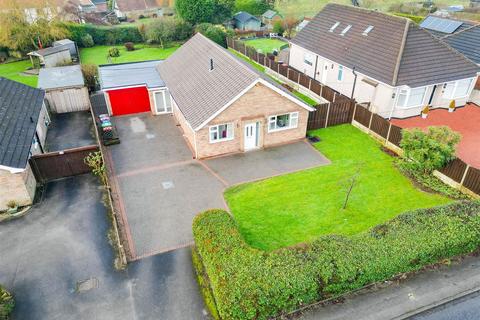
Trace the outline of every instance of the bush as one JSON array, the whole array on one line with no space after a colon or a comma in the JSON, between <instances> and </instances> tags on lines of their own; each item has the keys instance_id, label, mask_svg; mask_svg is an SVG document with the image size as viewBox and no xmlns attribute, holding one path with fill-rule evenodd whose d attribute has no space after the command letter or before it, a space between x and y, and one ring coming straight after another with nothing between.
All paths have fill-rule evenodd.
<instances>
[{"instance_id":1,"label":"bush","mask_svg":"<svg viewBox=\"0 0 480 320\"><path fill-rule=\"evenodd\" d=\"M188 0L175 0L175 12L184 20L194 24L202 23L206 22L211 23L222 23L231 18L235 4L235 0L194 0L196 1Z\"/></svg>"},{"instance_id":2,"label":"bush","mask_svg":"<svg viewBox=\"0 0 480 320\"><path fill-rule=\"evenodd\" d=\"M144 41L136 25L118 26L100 26L88 24L76 24L70 23L66 25L72 40L83 46L82 37L88 34L92 37L95 44L100 45L110 45L121 44L128 42L138 43Z\"/></svg>"},{"instance_id":3,"label":"bush","mask_svg":"<svg viewBox=\"0 0 480 320\"><path fill-rule=\"evenodd\" d=\"M285 29L284 31L283 21L279 20L276 20L273 25L272 32L275 33L276 33L281 36L284 33Z\"/></svg>"},{"instance_id":4,"label":"bush","mask_svg":"<svg viewBox=\"0 0 480 320\"><path fill-rule=\"evenodd\" d=\"M383 281L401 273L415 271L425 266L453 256L471 253L480 246L480 201L463 201L440 207L417 210L403 214L366 232L347 237L335 235L321 237L311 243L269 252L254 249L245 243L234 220L227 212L220 210L210 210L194 218L193 227L195 244L210 282L211 293L214 298L218 313L222 319L265 319L289 312L305 305L353 290L374 282Z\"/></svg>"},{"instance_id":5,"label":"bush","mask_svg":"<svg viewBox=\"0 0 480 320\"><path fill-rule=\"evenodd\" d=\"M227 47L226 39L228 35L227 31L223 26L210 24L211 23L203 23L196 26L196 32L199 32L208 38L215 42L224 47Z\"/></svg>"},{"instance_id":6,"label":"bush","mask_svg":"<svg viewBox=\"0 0 480 320\"><path fill-rule=\"evenodd\" d=\"M13 310L15 305L14 299L12 295L5 289L1 286L0 287L0 319L9 319L9 316Z\"/></svg>"},{"instance_id":7,"label":"bush","mask_svg":"<svg viewBox=\"0 0 480 320\"><path fill-rule=\"evenodd\" d=\"M111 57L118 57L120 56L120 52L118 48L114 47L110 48L109 48L108 52L108 56Z\"/></svg>"},{"instance_id":8,"label":"bush","mask_svg":"<svg viewBox=\"0 0 480 320\"><path fill-rule=\"evenodd\" d=\"M235 12L237 12L244 11L256 16L262 15L263 13L269 9L273 9L273 1L259 0L236 0L235 3Z\"/></svg>"},{"instance_id":9,"label":"bush","mask_svg":"<svg viewBox=\"0 0 480 320\"><path fill-rule=\"evenodd\" d=\"M135 49L134 43L130 42L126 42L124 45L127 51L134 51Z\"/></svg>"},{"instance_id":10,"label":"bush","mask_svg":"<svg viewBox=\"0 0 480 320\"><path fill-rule=\"evenodd\" d=\"M395 17L396 16L407 18L411 20L417 24L420 24L422 20L423 22L424 17L422 16L415 15L404 13L394 13Z\"/></svg>"},{"instance_id":11,"label":"bush","mask_svg":"<svg viewBox=\"0 0 480 320\"><path fill-rule=\"evenodd\" d=\"M402 167L411 172L416 171L426 173L430 173L435 170L442 168L449 162L455 158L456 146L461 138L460 134L453 131L448 127L443 126L437 127L430 127L425 131L421 129L406 129L402 130L402 138L400 145L404 152L402 159Z\"/></svg>"},{"instance_id":12,"label":"bush","mask_svg":"<svg viewBox=\"0 0 480 320\"><path fill-rule=\"evenodd\" d=\"M95 44L93 39L91 35L90 34L86 34L81 37L80 45L87 48L89 47L93 47Z\"/></svg>"},{"instance_id":13,"label":"bush","mask_svg":"<svg viewBox=\"0 0 480 320\"><path fill-rule=\"evenodd\" d=\"M96 79L98 75L98 69L96 65L92 64L82 64L81 67L86 86L89 90L90 91L94 91L96 88L97 82L96 84Z\"/></svg>"}]
</instances>

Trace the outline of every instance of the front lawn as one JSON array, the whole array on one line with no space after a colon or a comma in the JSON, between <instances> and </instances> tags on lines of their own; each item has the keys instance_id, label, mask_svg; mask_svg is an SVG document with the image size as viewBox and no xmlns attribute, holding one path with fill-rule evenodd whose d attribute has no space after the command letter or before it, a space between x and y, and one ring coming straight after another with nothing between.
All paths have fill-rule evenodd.
<instances>
[{"instance_id":1,"label":"front lawn","mask_svg":"<svg viewBox=\"0 0 480 320\"><path fill-rule=\"evenodd\" d=\"M266 250L271 250L304 242L309 242L321 235L330 234L352 235L384 222L403 212L419 208L425 208L444 204L453 201L443 196L427 193L416 188L409 179L402 175L394 166L394 158L383 152L377 142L351 125L342 125L310 132L320 137L321 141L313 145L332 161L331 165L316 168L230 188L225 193L225 197L242 234L248 243L254 247ZM358 177L351 193L346 210L342 209L350 180L358 171Z\"/></svg>"},{"instance_id":2,"label":"front lawn","mask_svg":"<svg viewBox=\"0 0 480 320\"><path fill-rule=\"evenodd\" d=\"M32 66L30 60L24 60L20 61L12 62L8 63L0 64L0 76L12 80L28 85L32 87L37 87L38 76L34 75L22 75L21 73L27 69Z\"/></svg>"},{"instance_id":3,"label":"front lawn","mask_svg":"<svg viewBox=\"0 0 480 320\"><path fill-rule=\"evenodd\" d=\"M267 53L271 53L275 50L279 51L281 47L287 44L287 42L277 39L263 38L260 38L256 39L248 40L244 41L246 45L250 46L255 48L258 52L266 54Z\"/></svg>"},{"instance_id":4,"label":"front lawn","mask_svg":"<svg viewBox=\"0 0 480 320\"><path fill-rule=\"evenodd\" d=\"M80 51L81 64L95 64L97 65L112 63L118 63L133 62L149 60L165 59L172 54L175 50L179 48L179 45L174 45L164 49L160 47L155 47L142 44L136 44L135 46L136 50L132 51L127 51L124 46L116 46L120 52L120 56L116 58L111 58L111 62L107 59L108 51L112 46L96 46L89 48L82 48Z\"/></svg>"}]
</instances>

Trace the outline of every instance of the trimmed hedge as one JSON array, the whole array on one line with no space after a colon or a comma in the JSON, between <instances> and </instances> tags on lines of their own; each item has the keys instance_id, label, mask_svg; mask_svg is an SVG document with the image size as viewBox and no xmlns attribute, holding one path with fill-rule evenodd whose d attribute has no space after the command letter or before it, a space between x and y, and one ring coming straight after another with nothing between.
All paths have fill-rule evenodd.
<instances>
[{"instance_id":1,"label":"trimmed hedge","mask_svg":"<svg viewBox=\"0 0 480 320\"><path fill-rule=\"evenodd\" d=\"M198 215L193 221L193 232L197 251L200 256L210 283L211 291L214 298L218 313L222 319L265 319L295 310L299 307L362 287L370 283L386 280L400 273L413 271L446 258L469 253L477 249L480 244L480 201L463 201L444 206L407 212L366 232L349 237L333 235L321 237L314 242L268 252L255 249L246 244L238 230L236 223L227 212L220 210L211 210Z\"/></svg>"},{"instance_id":2,"label":"trimmed hedge","mask_svg":"<svg viewBox=\"0 0 480 320\"><path fill-rule=\"evenodd\" d=\"M127 42L139 43L144 41L140 33L138 27L134 25L116 26L99 26L88 24L72 24L70 23L65 25L70 32L71 40L82 46L82 40L88 33L93 38L93 42L97 45L108 45L123 44Z\"/></svg>"}]
</instances>

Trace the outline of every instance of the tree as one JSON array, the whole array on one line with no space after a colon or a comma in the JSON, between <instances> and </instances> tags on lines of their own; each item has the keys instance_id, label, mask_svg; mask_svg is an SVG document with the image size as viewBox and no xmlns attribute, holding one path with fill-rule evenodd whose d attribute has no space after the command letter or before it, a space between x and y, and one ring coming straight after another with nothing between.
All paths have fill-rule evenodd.
<instances>
[{"instance_id":1,"label":"tree","mask_svg":"<svg viewBox=\"0 0 480 320\"><path fill-rule=\"evenodd\" d=\"M151 23L146 26L146 37L148 42L152 43L156 43L160 44L163 49L174 37L175 33L175 22L173 18L162 18L164 19L159 19Z\"/></svg>"},{"instance_id":2,"label":"tree","mask_svg":"<svg viewBox=\"0 0 480 320\"><path fill-rule=\"evenodd\" d=\"M266 11L273 8L272 4L269 1L265 0L237 0L235 3L235 10L236 12L240 11L244 11L249 13L253 15L261 15Z\"/></svg>"},{"instance_id":3,"label":"tree","mask_svg":"<svg viewBox=\"0 0 480 320\"><path fill-rule=\"evenodd\" d=\"M204 23L197 25L196 30L198 32L199 32L208 38L222 46L225 47L227 46L226 41L228 34L227 30L222 26L220 25L214 25L210 23Z\"/></svg>"},{"instance_id":4,"label":"tree","mask_svg":"<svg viewBox=\"0 0 480 320\"><path fill-rule=\"evenodd\" d=\"M232 16L232 12L234 8L235 0L194 0L196 1L188 0L177 0L175 3L175 8L180 17L186 21L194 25L205 22L214 23L223 23L224 21Z\"/></svg>"},{"instance_id":5,"label":"tree","mask_svg":"<svg viewBox=\"0 0 480 320\"><path fill-rule=\"evenodd\" d=\"M286 17L283 21L283 25L285 32L285 36L289 38L291 38L293 34L292 34L294 29L298 23L298 19L294 18L296 17L288 16L290 17Z\"/></svg>"},{"instance_id":6,"label":"tree","mask_svg":"<svg viewBox=\"0 0 480 320\"><path fill-rule=\"evenodd\" d=\"M273 25L272 31L277 34L281 36L283 35L284 31L283 22L280 20L276 20Z\"/></svg>"},{"instance_id":7,"label":"tree","mask_svg":"<svg viewBox=\"0 0 480 320\"><path fill-rule=\"evenodd\" d=\"M461 138L460 134L451 130L449 127L443 126L437 127L430 127L425 131L416 128L412 129L404 129L402 132L402 139L400 145L404 152L401 162L402 167L411 172L430 173L435 170L440 169L455 158L456 147Z\"/></svg>"}]
</instances>

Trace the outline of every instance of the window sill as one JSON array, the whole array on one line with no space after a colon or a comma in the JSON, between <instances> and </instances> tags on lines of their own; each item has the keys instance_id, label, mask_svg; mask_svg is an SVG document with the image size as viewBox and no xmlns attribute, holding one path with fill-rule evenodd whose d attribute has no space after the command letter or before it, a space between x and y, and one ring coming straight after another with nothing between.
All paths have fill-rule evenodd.
<instances>
[{"instance_id":1,"label":"window sill","mask_svg":"<svg viewBox=\"0 0 480 320\"><path fill-rule=\"evenodd\" d=\"M268 129L268 133L273 133L287 130L294 129L295 129L299 126L294 126L296 127L288 127L276 129Z\"/></svg>"},{"instance_id":2,"label":"window sill","mask_svg":"<svg viewBox=\"0 0 480 320\"><path fill-rule=\"evenodd\" d=\"M230 141L234 140L233 136L232 138L228 138L216 140L212 141L211 139L209 142L211 144L213 144L217 143Z\"/></svg>"}]
</instances>

